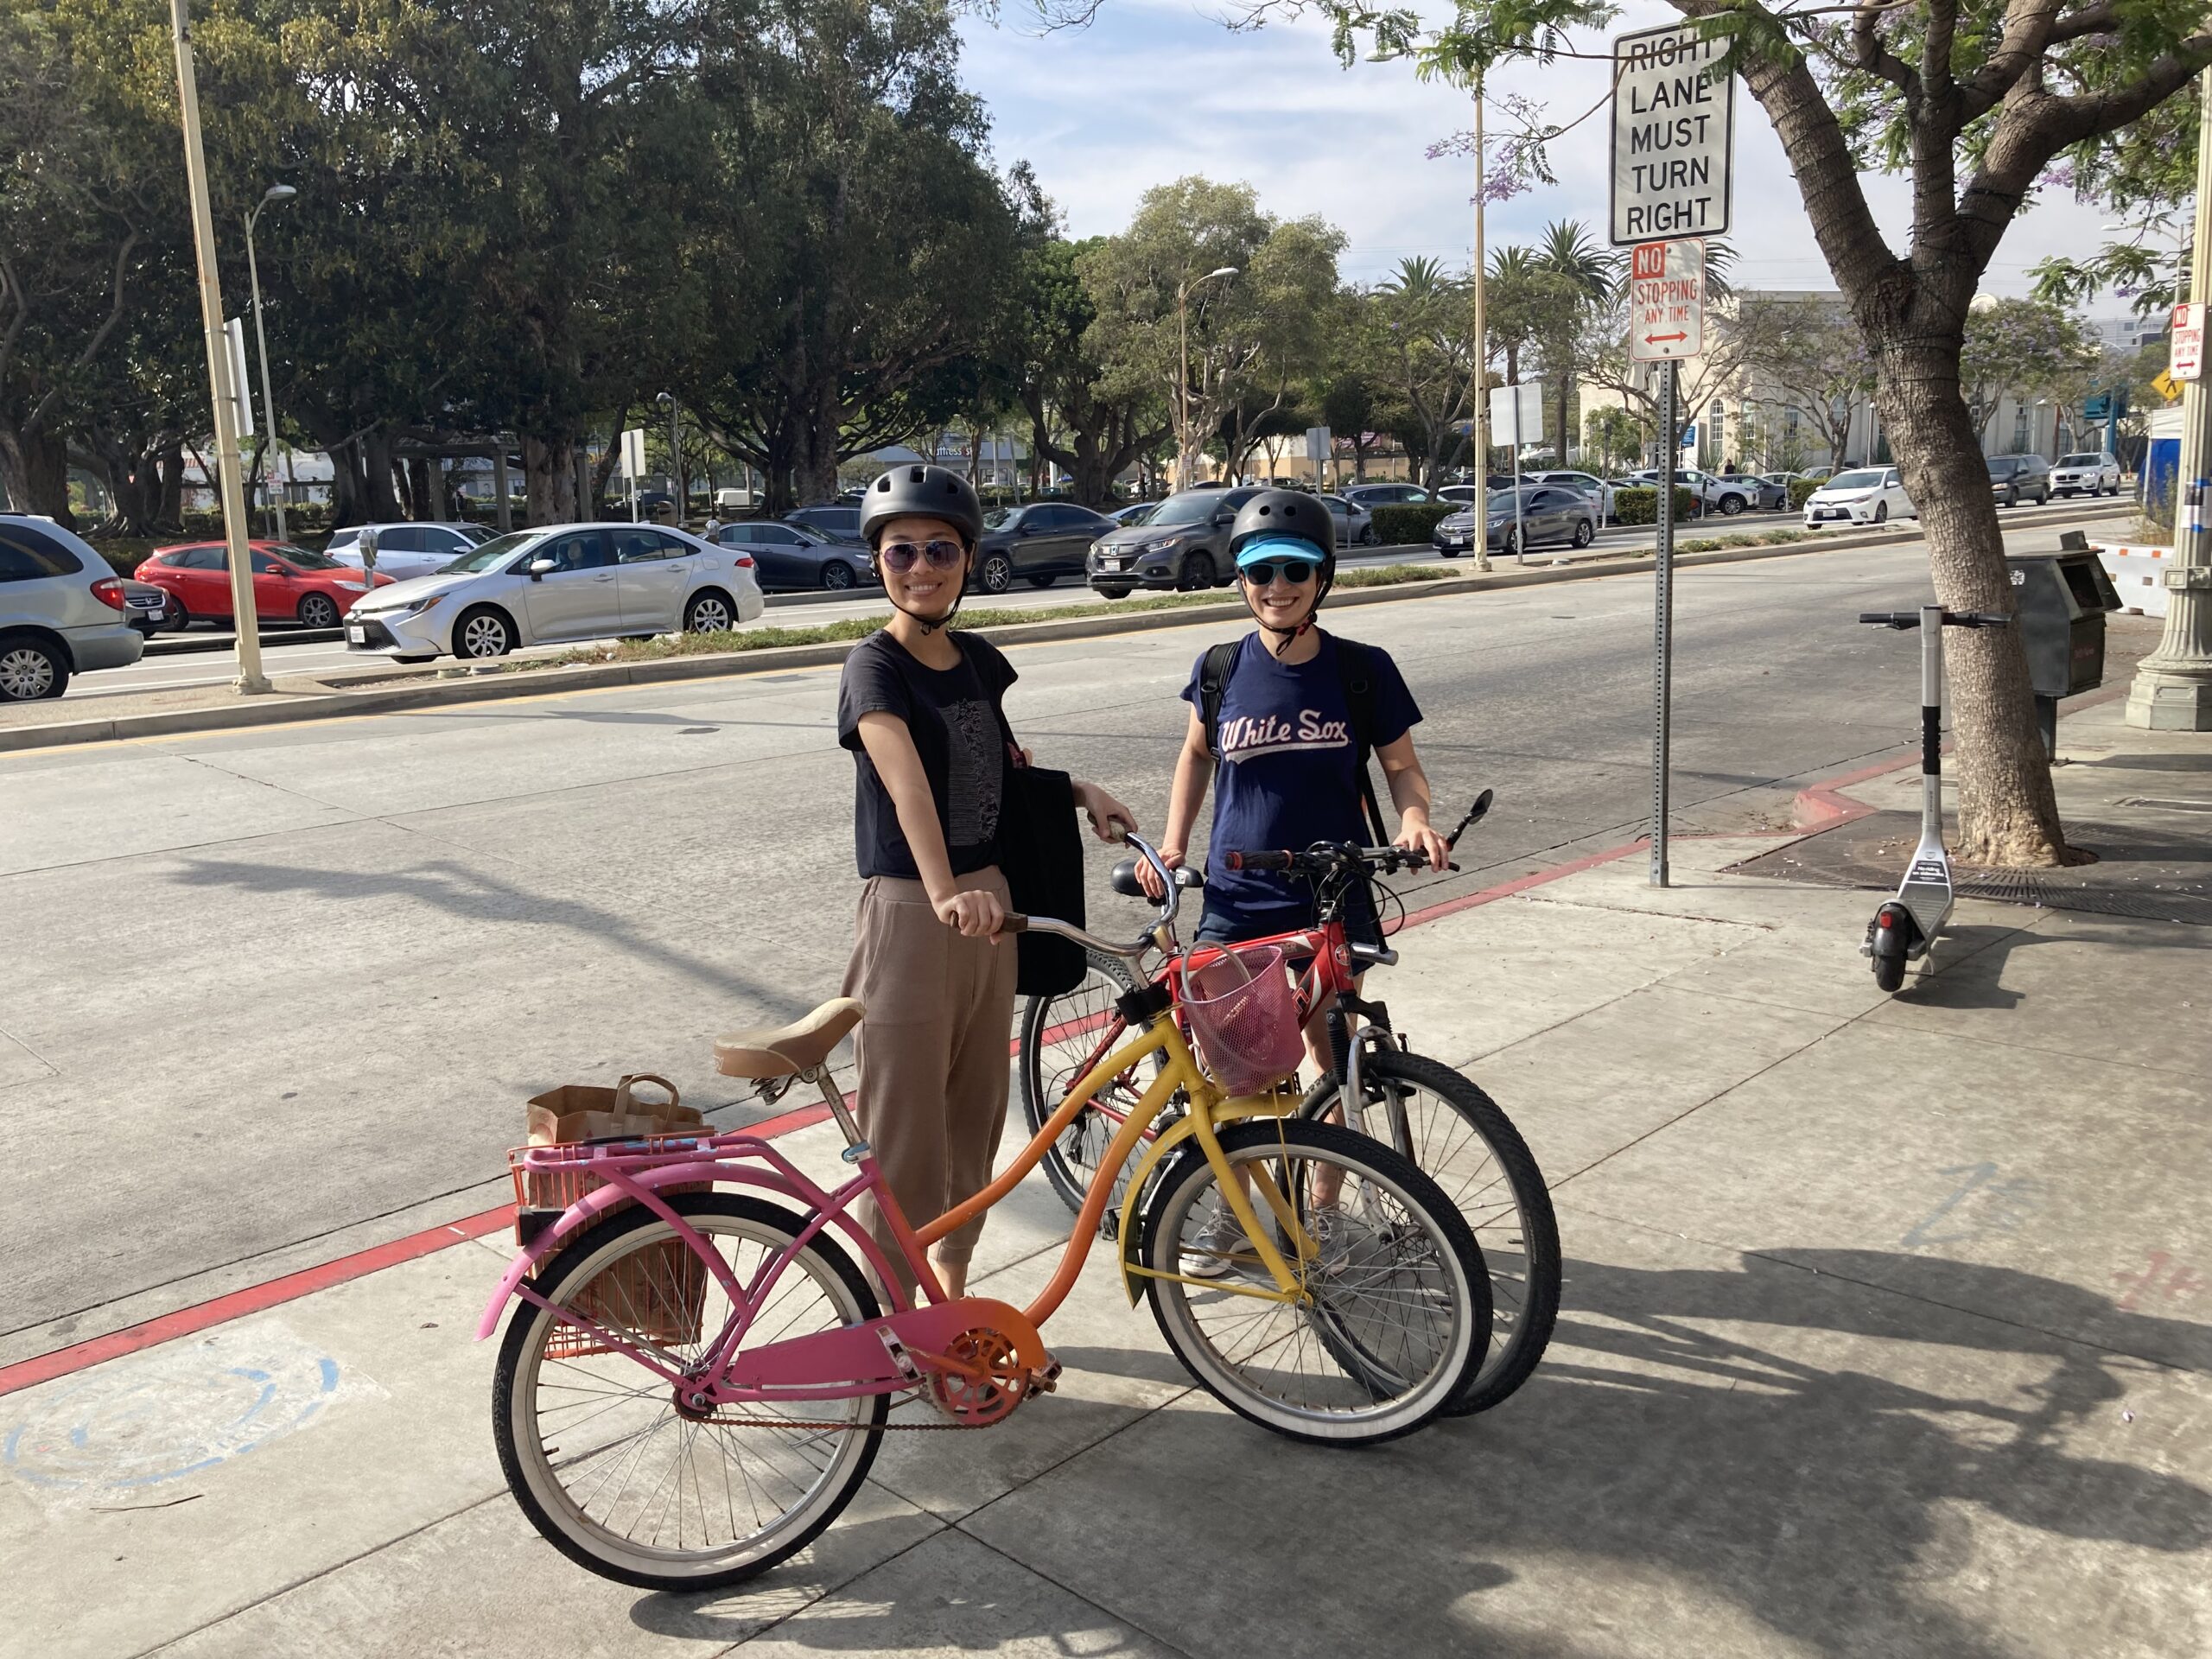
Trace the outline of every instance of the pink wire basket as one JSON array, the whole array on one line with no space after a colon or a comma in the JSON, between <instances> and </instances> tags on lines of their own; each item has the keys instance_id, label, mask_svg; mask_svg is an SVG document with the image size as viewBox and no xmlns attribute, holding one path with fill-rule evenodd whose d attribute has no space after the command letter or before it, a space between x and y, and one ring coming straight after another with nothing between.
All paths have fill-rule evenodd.
<instances>
[{"instance_id":1,"label":"pink wire basket","mask_svg":"<svg viewBox=\"0 0 2212 1659\"><path fill-rule=\"evenodd\" d=\"M1183 1012L1206 1068L1226 1093L1234 1096L1263 1093L1297 1071L1304 1052L1294 995L1280 948L1260 946L1245 950L1225 950L1218 958L1184 975Z\"/></svg>"}]
</instances>

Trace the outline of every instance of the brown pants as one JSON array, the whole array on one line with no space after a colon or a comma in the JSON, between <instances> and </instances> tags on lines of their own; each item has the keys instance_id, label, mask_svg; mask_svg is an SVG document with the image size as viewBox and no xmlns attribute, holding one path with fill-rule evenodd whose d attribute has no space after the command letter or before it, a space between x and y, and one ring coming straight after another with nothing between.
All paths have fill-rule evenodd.
<instances>
[{"instance_id":1,"label":"brown pants","mask_svg":"<svg viewBox=\"0 0 2212 1659\"><path fill-rule=\"evenodd\" d=\"M856 943L842 989L867 1004L857 1039L857 1119L909 1224L918 1230L988 1185L1007 1115L1010 1065L1008 1046L1015 992L1016 957L1014 939L965 938L938 918L918 880L875 877L866 881L856 918ZM862 1199L858 1213L911 1290L913 1281L887 1226L873 1201ZM981 1217L946 1236L936 1248L945 1262L967 1262L983 1227ZM957 880L961 891L988 891L1005 903L1008 888L995 866Z\"/></svg>"}]
</instances>

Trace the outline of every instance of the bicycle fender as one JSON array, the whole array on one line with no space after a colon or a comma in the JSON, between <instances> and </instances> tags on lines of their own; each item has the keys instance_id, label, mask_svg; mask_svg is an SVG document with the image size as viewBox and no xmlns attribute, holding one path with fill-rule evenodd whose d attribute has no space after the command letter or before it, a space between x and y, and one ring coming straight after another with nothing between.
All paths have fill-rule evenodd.
<instances>
[{"instance_id":1,"label":"bicycle fender","mask_svg":"<svg viewBox=\"0 0 2212 1659\"><path fill-rule=\"evenodd\" d=\"M1193 1136L1192 1120L1187 1114L1169 1129L1157 1137L1139 1161L1128 1183L1118 1218L1116 1236L1118 1263L1130 1305L1135 1307L1143 1292L1135 1254L1138 1245L1139 1205L1150 1176L1166 1154Z\"/></svg>"}]
</instances>

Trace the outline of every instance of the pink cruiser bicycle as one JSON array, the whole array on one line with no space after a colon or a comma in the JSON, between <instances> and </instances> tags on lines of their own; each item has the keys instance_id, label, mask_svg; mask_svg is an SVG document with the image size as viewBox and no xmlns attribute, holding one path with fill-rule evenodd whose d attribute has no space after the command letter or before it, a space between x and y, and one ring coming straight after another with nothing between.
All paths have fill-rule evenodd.
<instances>
[{"instance_id":1,"label":"pink cruiser bicycle","mask_svg":"<svg viewBox=\"0 0 2212 1659\"><path fill-rule=\"evenodd\" d=\"M906 1224L828 1069L830 1052L865 1014L850 998L829 1002L789 1027L737 1033L717 1043L717 1065L774 1101L796 1083L812 1083L845 1137L849 1177L825 1187L765 1139L746 1131L517 1150L518 1256L505 1274L477 1331L487 1338L513 1301L495 1372L493 1425L503 1468L518 1503L545 1538L591 1572L644 1588L701 1591L762 1573L808 1544L852 1501L887 1428L972 1428L998 1422L1059 1375L1039 1331L1071 1290L1110 1203L1117 1202L1118 1267L1132 1302L1143 1294L1165 1338L1193 1378L1237 1414L1288 1437L1338 1445L1370 1444L1413 1432L1452 1404L1489 1347L1491 1283L1470 1228L1429 1176L1390 1148L1333 1124L1298 1121L1294 1089L1230 1096L1215 1075L1235 1071L1211 1046L1203 1067L1161 987L1136 987L1122 999L1130 1036L1089 1071L1011 1166L970 1201L919 1230ZM986 1296L945 1297L926 1246L1005 1198L1105 1086L1156 1054L1155 1076L1101 1156L1054 1274L1026 1309ZM1135 943L1117 945L1055 920L1009 917L1007 929L1052 931L1109 957L1174 951L1178 887L1167 881L1156 922ZM1192 1277L1183 1260L1219 1211L1235 1216L1248 1244L1232 1274ZM863 1193L879 1204L919 1293L915 1300L853 1211Z\"/></svg>"}]
</instances>

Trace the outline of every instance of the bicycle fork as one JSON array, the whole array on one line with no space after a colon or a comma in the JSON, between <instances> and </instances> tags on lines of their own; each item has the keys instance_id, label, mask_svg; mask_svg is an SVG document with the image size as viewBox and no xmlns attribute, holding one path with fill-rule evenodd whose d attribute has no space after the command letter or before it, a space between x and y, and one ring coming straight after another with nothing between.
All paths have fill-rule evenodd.
<instances>
[{"instance_id":1,"label":"bicycle fork","mask_svg":"<svg viewBox=\"0 0 2212 1659\"><path fill-rule=\"evenodd\" d=\"M1388 1135L1376 1135L1368 1123L1370 1105L1363 1085L1363 1061L1370 1048L1396 1050L1400 1046L1384 1004L1366 1001L1350 992L1339 992L1328 1017L1328 1032L1340 1108L1346 1128L1388 1145L1408 1159L1414 1157L1403 1098L1390 1093L1384 1105ZM1355 1027L1351 1022L1355 1016L1361 1021Z\"/></svg>"}]
</instances>

